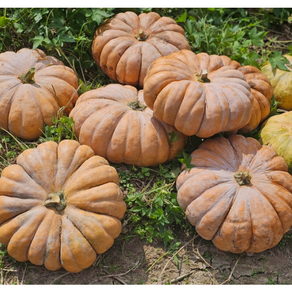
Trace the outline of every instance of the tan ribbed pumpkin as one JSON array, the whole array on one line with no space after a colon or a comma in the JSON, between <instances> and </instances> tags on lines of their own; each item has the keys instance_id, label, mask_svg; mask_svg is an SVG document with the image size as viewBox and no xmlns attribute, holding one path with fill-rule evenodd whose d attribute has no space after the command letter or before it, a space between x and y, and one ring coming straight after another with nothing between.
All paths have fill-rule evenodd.
<instances>
[{"instance_id":1,"label":"tan ribbed pumpkin","mask_svg":"<svg viewBox=\"0 0 292 292\"><path fill-rule=\"evenodd\" d=\"M131 164L139 166L154 166L173 159L182 149L186 145L187 137L179 132L173 127L159 120L153 115L153 111L145 105L143 97L143 90L138 91L135 87L128 85L110 84L106 86L86 92L80 96L76 105L70 114L74 121L74 131L80 142L91 147L97 155L104 157L112 163L122 163ZM172 134L175 137L172 142Z\"/></svg>"},{"instance_id":2,"label":"tan ribbed pumpkin","mask_svg":"<svg viewBox=\"0 0 292 292\"><path fill-rule=\"evenodd\" d=\"M34 149L26 150L18 156L16 163L5 168L2 172L0 180L0 242L5 245L10 256L21 262L28 261L36 265L43 265L48 269L54 271L62 267L72 273L78 272L90 266L95 260L97 255L105 252L111 247L121 231L121 220L126 210L126 206L123 200L123 194L118 186L119 180L116 170L103 158L94 154L92 149L73 140L63 140L58 144L51 141L40 144Z\"/></svg>"},{"instance_id":3,"label":"tan ribbed pumpkin","mask_svg":"<svg viewBox=\"0 0 292 292\"><path fill-rule=\"evenodd\" d=\"M224 251L229 251L234 253L251 252L257 253L273 247L279 243L283 236L292 227L292 176L287 172L288 168L285 161L272 147L260 144L256 139L239 135L234 135L227 138L221 137L211 138L202 142L198 148L191 154L193 167L188 171L184 166L182 172L177 179L177 188L178 192L177 199L179 204L186 212L187 219L194 225L199 235L205 239L212 241L216 247Z\"/></svg>"},{"instance_id":4,"label":"tan ribbed pumpkin","mask_svg":"<svg viewBox=\"0 0 292 292\"><path fill-rule=\"evenodd\" d=\"M165 56L182 49L191 49L185 36L183 28L176 23L171 17L162 17L158 14L154 12L144 13L138 15L130 11L124 13L119 13L98 28L96 31L92 45L92 54L96 63L102 70L107 75L112 79L120 83L143 88L144 79L148 68L152 61L162 56Z\"/></svg>"},{"instance_id":5,"label":"tan ribbed pumpkin","mask_svg":"<svg viewBox=\"0 0 292 292\"><path fill-rule=\"evenodd\" d=\"M25 48L15 53L8 51L0 54L0 126L10 132L15 136L29 140L37 139L42 133L44 129L44 124L49 125L53 124L52 116L56 117L58 111L61 107L65 107L64 113L68 114L72 108L78 96L78 78L72 69L66 66L60 61L53 57L47 55L42 51L38 49L33 50Z\"/></svg>"}]
</instances>

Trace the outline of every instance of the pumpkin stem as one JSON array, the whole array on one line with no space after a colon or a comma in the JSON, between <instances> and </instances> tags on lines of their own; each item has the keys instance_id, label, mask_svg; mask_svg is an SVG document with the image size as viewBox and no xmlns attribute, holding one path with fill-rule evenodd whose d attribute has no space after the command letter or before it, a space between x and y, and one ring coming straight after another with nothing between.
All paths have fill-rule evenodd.
<instances>
[{"instance_id":1,"label":"pumpkin stem","mask_svg":"<svg viewBox=\"0 0 292 292\"><path fill-rule=\"evenodd\" d=\"M26 73L20 76L19 77L19 78L23 83L28 84L35 83L34 79L33 78L35 73L35 69L34 67L30 69L28 69L30 70Z\"/></svg>"},{"instance_id":2,"label":"pumpkin stem","mask_svg":"<svg viewBox=\"0 0 292 292\"><path fill-rule=\"evenodd\" d=\"M234 176L235 179L240 186L245 185L249 185L251 180L251 176L250 176L248 171L241 171L237 173Z\"/></svg>"},{"instance_id":3,"label":"pumpkin stem","mask_svg":"<svg viewBox=\"0 0 292 292\"><path fill-rule=\"evenodd\" d=\"M209 78L208 80L208 73L207 69L203 69L201 73L202 74L198 74L197 72L196 77L197 75L197 81L204 83L207 83L211 82Z\"/></svg>"},{"instance_id":4,"label":"pumpkin stem","mask_svg":"<svg viewBox=\"0 0 292 292\"><path fill-rule=\"evenodd\" d=\"M145 32L141 29L140 28L139 33L134 37L139 41L145 41L148 37L147 33L146 35Z\"/></svg>"},{"instance_id":5,"label":"pumpkin stem","mask_svg":"<svg viewBox=\"0 0 292 292\"><path fill-rule=\"evenodd\" d=\"M61 190L61 192L53 193L49 194L46 201L44 202L44 206L48 208L54 208L58 211L60 212L61 211L66 207L65 196L64 198L64 194Z\"/></svg>"},{"instance_id":6,"label":"pumpkin stem","mask_svg":"<svg viewBox=\"0 0 292 292\"><path fill-rule=\"evenodd\" d=\"M130 102L127 104L131 109L138 111L143 111L146 107L147 109L147 106L141 103L137 100L136 101Z\"/></svg>"}]
</instances>

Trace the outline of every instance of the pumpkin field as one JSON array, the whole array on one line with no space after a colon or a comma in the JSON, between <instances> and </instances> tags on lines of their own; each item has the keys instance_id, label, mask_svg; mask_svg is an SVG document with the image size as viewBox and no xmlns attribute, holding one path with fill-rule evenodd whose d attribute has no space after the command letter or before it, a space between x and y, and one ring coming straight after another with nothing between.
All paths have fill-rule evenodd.
<instances>
[{"instance_id":1,"label":"pumpkin field","mask_svg":"<svg viewBox=\"0 0 292 292\"><path fill-rule=\"evenodd\" d=\"M0 8L0 285L7 285L99 285L288 285L292 282L292 8Z\"/></svg>"}]
</instances>

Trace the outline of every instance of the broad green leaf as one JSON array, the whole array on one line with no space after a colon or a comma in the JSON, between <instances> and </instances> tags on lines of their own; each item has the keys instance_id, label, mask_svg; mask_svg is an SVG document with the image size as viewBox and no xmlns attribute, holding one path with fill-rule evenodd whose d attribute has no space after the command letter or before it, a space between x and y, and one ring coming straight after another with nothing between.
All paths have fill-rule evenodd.
<instances>
[{"instance_id":1,"label":"broad green leaf","mask_svg":"<svg viewBox=\"0 0 292 292\"><path fill-rule=\"evenodd\" d=\"M13 24L17 32L17 33L21 33L25 30L25 26L23 24L15 22L14 24Z\"/></svg>"},{"instance_id":2,"label":"broad green leaf","mask_svg":"<svg viewBox=\"0 0 292 292\"><path fill-rule=\"evenodd\" d=\"M43 42L44 38L43 36L37 36L33 38L33 49L35 49Z\"/></svg>"},{"instance_id":3,"label":"broad green leaf","mask_svg":"<svg viewBox=\"0 0 292 292\"><path fill-rule=\"evenodd\" d=\"M7 17L3 16L1 17L0 18L0 27L2 27L6 26L9 21L9 19Z\"/></svg>"},{"instance_id":4,"label":"broad green leaf","mask_svg":"<svg viewBox=\"0 0 292 292\"><path fill-rule=\"evenodd\" d=\"M63 35L61 36L60 37L60 41L67 42L75 42L75 39L68 35Z\"/></svg>"},{"instance_id":5,"label":"broad green leaf","mask_svg":"<svg viewBox=\"0 0 292 292\"><path fill-rule=\"evenodd\" d=\"M187 12L185 11L184 13L177 18L176 22L185 22L187 18Z\"/></svg>"},{"instance_id":6,"label":"broad green leaf","mask_svg":"<svg viewBox=\"0 0 292 292\"><path fill-rule=\"evenodd\" d=\"M273 57L268 58L269 61L271 65L273 71L274 70L277 68L278 68L285 71L291 71L284 65L290 63L288 59L284 56L282 56L282 52L281 51L277 51L271 56Z\"/></svg>"},{"instance_id":7,"label":"broad green leaf","mask_svg":"<svg viewBox=\"0 0 292 292\"><path fill-rule=\"evenodd\" d=\"M191 35L193 32L192 26L192 22L193 21L189 20L185 23L184 27L185 31L189 33Z\"/></svg>"}]
</instances>

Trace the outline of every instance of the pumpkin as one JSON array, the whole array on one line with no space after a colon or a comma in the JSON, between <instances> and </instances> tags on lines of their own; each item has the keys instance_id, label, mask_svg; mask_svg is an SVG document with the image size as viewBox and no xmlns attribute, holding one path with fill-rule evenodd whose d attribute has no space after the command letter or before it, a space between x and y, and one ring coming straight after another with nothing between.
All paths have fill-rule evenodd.
<instances>
[{"instance_id":1,"label":"pumpkin","mask_svg":"<svg viewBox=\"0 0 292 292\"><path fill-rule=\"evenodd\" d=\"M277 151L278 155L282 156L285 160L289 168L292 162L292 150L291 146L292 140L292 135L291 131L292 127L292 112L287 112L282 114L269 117L262 127L260 131L260 140L259 140L262 144L271 146Z\"/></svg>"},{"instance_id":2,"label":"pumpkin","mask_svg":"<svg viewBox=\"0 0 292 292\"><path fill-rule=\"evenodd\" d=\"M289 63L285 65L288 71L283 70L278 68L272 69L270 62L266 62L261 69L262 73L265 74L270 81L272 86L274 95L274 100L279 101L278 108L290 111L292 108L292 97L291 99L292 93L292 56L288 55L283 55L288 59Z\"/></svg>"},{"instance_id":3,"label":"pumpkin","mask_svg":"<svg viewBox=\"0 0 292 292\"><path fill-rule=\"evenodd\" d=\"M125 213L126 207L121 190L118 186L119 180L116 170L103 158L95 155L92 149L85 145L80 145L76 140L63 140L58 144L52 141L41 143L34 149L27 149L18 156L16 163L3 169L0 180L0 242L5 245L10 256L21 262L28 261L36 265L43 265L49 270L53 271L62 267L72 273L78 272L90 266L96 260L96 254L104 253L111 247L121 231L121 219Z\"/></svg>"},{"instance_id":4,"label":"pumpkin","mask_svg":"<svg viewBox=\"0 0 292 292\"><path fill-rule=\"evenodd\" d=\"M178 132L175 128L159 120L153 115L153 111L146 106L143 99L143 90L138 91L135 87L128 85L110 84L106 86L86 92L80 96L73 110L71 111L70 116L74 121L73 129L80 143L90 146L96 154L101 156L113 163L117 163L133 164L139 166L154 166L175 158L176 154L182 150L186 143L187 137Z\"/></svg>"},{"instance_id":5,"label":"pumpkin","mask_svg":"<svg viewBox=\"0 0 292 292\"><path fill-rule=\"evenodd\" d=\"M162 17L154 12L138 14L130 11L124 13L119 13L107 21L96 30L92 46L92 54L96 63L107 76L119 83L143 88L143 83L146 72L151 62L159 57L164 56L182 49L186 49L190 50L190 47L185 36L183 28L178 25L174 20L168 17Z\"/></svg>"},{"instance_id":6,"label":"pumpkin","mask_svg":"<svg viewBox=\"0 0 292 292\"><path fill-rule=\"evenodd\" d=\"M62 62L51 56L46 56L44 52L38 49L33 50L25 48L15 52L8 51L0 54L0 127L11 132L14 136L29 140L37 139L41 135L44 128L44 124L49 125L53 124L52 116L56 117L60 107L65 107L64 113L68 114L78 97L77 89L78 87L78 79L74 72L71 68L65 66Z\"/></svg>"},{"instance_id":7,"label":"pumpkin","mask_svg":"<svg viewBox=\"0 0 292 292\"><path fill-rule=\"evenodd\" d=\"M243 73L251 89L251 93L254 98L253 108L252 109L251 118L247 124L238 131L238 133L243 134L248 133L255 129L266 119L270 112L271 101L270 101L273 95L273 90L269 80L260 70L253 66L248 65L246 66L240 66L237 70Z\"/></svg>"},{"instance_id":8,"label":"pumpkin","mask_svg":"<svg viewBox=\"0 0 292 292\"><path fill-rule=\"evenodd\" d=\"M241 135L232 135L227 138L221 137L206 139L200 145L191 155L191 164L195 166L188 171L184 166L181 173L177 179L177 199L180 206L185 210L187 218L191 224L195 226L197 233L206 240L211 240L218 249L235 253L249 252L256 253L269 249L277 245L287 231L292 227L292 176L287 172L288 168L284 159L278 155L272 147L260 144L256 139L250 137L246 138Z\"/></svg>"},{"instance_id":9,"label":"pumpkin","mask_svg":"<svg viewBox=\"0 0 292 292\"><path fill-rule=\"evenodd\" d=\"M239 71L243 73L251 89L251 93L254 99L251 117L248 123L243 127L239 129L234 131L236 133L245 134L250 132L255 129L266 119L270 112L271 101L270 101L273 95L273 89L268 78L257 68L250 65L242 66L237 62L233 60L226 56L221 56L221 57L225 66L231 66Z\"/></svg>"},{"instance_id":10,"label":"pumpkin","mask_svg":"<svg viewBox=\"0 0 292 292\"><path fill-rule=\"evenodd\" d=\"M254 99L251 93L250 87L243 73L233 67L234 61L229 60L227 65L225 57L203 53L196 54L187 50L182 50L163 57L161 57L152 62L144 81L144 98L147 105L152 109L157 118L174 127L182 133L188 136L195 135L202 138L208 138L219 132L225 132L240 129L248 123L251 117Z\"/></svg>"}]
</instances>

